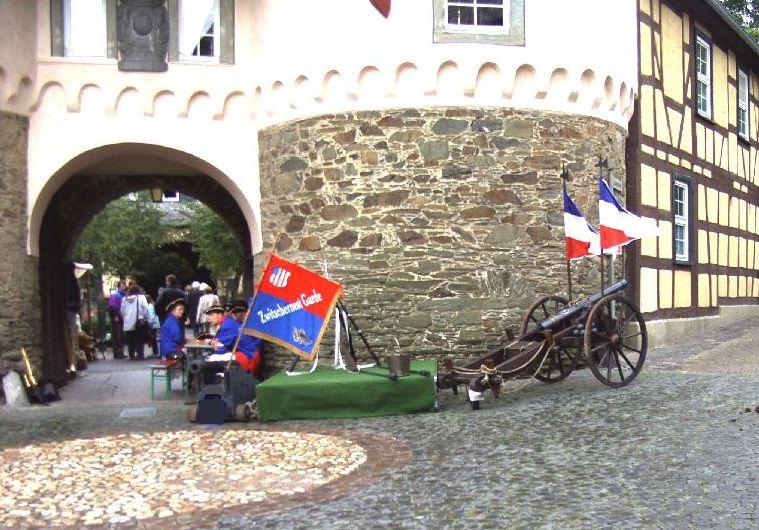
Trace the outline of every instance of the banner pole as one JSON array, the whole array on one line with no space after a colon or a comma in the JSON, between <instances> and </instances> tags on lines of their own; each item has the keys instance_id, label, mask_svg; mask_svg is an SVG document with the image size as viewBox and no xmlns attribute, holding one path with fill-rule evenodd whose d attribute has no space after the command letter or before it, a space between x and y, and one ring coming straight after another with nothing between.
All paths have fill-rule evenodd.
<instances>
[{"instance_id":1,"label":"banner pole","mask_svg":"<svg viewBox=\"0 0 759 530\"><path fill-rule=\"evenodd\" d=\"M566 268L568 287L568 299L571 305L572 299L572 285L571 276L570 265L570 261L568 258L566 261Z\"/></svg>"}]
</instances>

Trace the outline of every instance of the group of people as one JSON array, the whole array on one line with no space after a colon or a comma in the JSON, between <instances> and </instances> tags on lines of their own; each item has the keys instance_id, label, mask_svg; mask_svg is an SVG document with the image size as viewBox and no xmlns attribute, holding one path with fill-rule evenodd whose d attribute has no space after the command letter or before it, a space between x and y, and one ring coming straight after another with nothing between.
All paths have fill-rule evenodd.
<instances>
[{"instance_id":1,"label":"group of people","mask_svg":"<svg viewBox=\"0 0 759 530\"><path fill-rule=\"evenodd\" d=\"M240 332L248 309L245 302L237 302L224 307L211 287L205 283L195 282L185 290L180 288L176 276L168 274L164 287L160 289L155 303L134 280L120 282L108 301L112 327L112 339L115 359L124 359L124 343L126 343L129 360L145 359L145 343L150 344L154 355L164 358L180 354L186 342L185 326L191 327L194 337L207 340L214 346L216 354L229 356L250 372L255 373L260 363L260 340Z\"/></svg>"}]
</instances>

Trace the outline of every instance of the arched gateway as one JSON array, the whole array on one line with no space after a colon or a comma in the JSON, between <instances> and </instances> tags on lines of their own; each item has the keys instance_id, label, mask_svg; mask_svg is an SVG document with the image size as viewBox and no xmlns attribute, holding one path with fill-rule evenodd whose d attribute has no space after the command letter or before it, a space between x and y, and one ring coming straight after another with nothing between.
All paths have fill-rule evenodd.
<instances>
[{"instance_id":1,"label":"arched gateway","mask_svg":"<svg viewBox=\"0 0 759 530\"><path fill-rule=\"evenodd\" d=\"M250 285L253 261L251 230L240 202L242 195L229 178L207 162L185 152L156 145L132 143L123 143L104 146L83 153L66 164L49 179L30 215L30 246L39 249L39 279L42 314L42 369L47 376L59 380L65 378L66 358L64 335L64 312L67 265L80 235L91 219L111 201L130 192L155 188L174 190L202 201L224 219L242 246L246 260L244 273L246 286Z\"/></svg>"}]
</instances>

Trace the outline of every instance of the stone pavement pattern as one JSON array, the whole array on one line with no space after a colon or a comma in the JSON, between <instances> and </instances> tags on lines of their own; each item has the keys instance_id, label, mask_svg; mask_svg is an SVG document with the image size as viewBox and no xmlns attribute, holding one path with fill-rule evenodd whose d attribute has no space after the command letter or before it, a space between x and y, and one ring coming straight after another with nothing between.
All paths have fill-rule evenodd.
<instances>
[{"instance_id":1,"label":"stone pavement pattern","mask_svg":"<svg viewBox=\"0 0 759 530\"><path fill-rule=\"evenodd\" d=\"M759 374L755 361L759 348L751 336L759 331L759 323L746 322L698 335L673 346L649 352L649 360L640 377L630 386L617 391L600 385L586 369L555 385L531 384L520 392L485 401L480 412L471 412L464 398L447 393L440 394L442 413L367 419L277 423L275 428L291 431L364 432L367 448L372 435L394 437L411 449L409 462L384 471L377 481L342 490L343 496L317 499L310 503L284 501L263 516L230 505L226 512L192 518L192 527L213 529L284 528L487 528L591 527L595 528L680 527L756 528L759 524L759 470L756 463L759 452L759 413L742 411L759 403ZM150 432L190 428L184 418L185 409L176 403L156 403L156 414L149 418L119 419L120 407L34 409L15 414L0 411L0 447L19 447L33 441L102 436L122 432ZM253 424L243 427L253 439L274 427ZM724 370L732 355L747 368ZM388 460L392 461L401 449L385 443ZM349 478L359 479L367 466L361 466Z\"/></svg>"}]
</instances>

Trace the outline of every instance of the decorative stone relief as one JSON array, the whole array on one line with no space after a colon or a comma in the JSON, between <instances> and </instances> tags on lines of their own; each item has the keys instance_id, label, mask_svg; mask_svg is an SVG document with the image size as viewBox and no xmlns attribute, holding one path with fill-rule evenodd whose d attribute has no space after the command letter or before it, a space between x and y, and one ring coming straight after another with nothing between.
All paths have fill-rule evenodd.
<instances>
[{"instance_id":1,"label":"decorative stone relief","mask_svg":"<svg viewBox=\"0 0 759 530\"><path fill-rule=\"evenodd\" d=\"M166 59L169 37L169 22L168 15L164 0L121 0L117 8L118 46L120 55L119 70L124 71L135 71L164 72L169 68Z\"/></svg>"}]
</instances>

